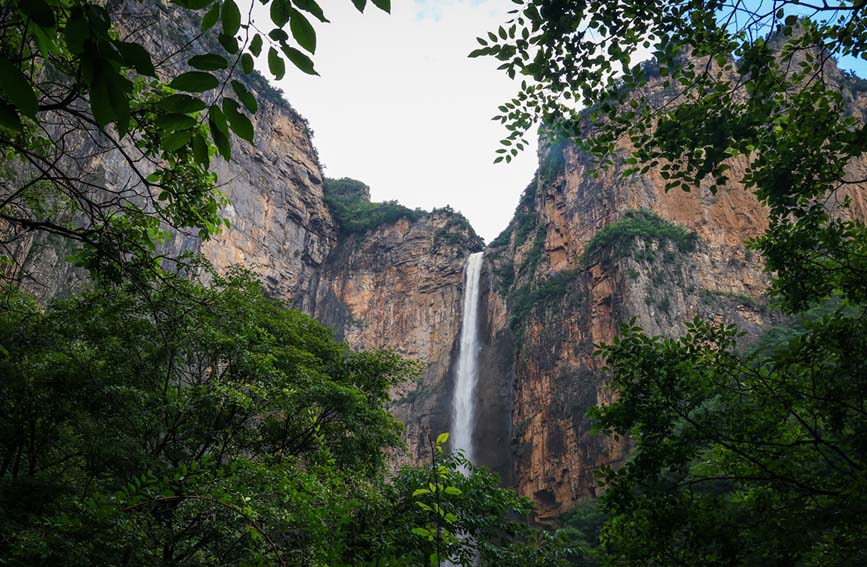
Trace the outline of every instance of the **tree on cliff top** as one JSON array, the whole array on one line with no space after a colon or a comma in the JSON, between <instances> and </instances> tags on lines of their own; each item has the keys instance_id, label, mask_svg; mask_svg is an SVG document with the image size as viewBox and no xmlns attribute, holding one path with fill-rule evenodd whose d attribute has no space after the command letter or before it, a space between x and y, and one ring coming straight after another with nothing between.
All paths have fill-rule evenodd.
<instances>
[{"instance_id":1,"label":"tree on cliff top","mask_svg":"<svg viewBox=\"0 0 867 567\"><path fill-rule=\"evenodd\" d=\"M801 323L751 355L737 349L737 329L695 320L680 340L647 337L634 323L622 327L619 339L599 349L610 373L617 401L594 410L596 425L611 435L632 435L636 448L629 462L620 469L602 471L607 490L601 505L611 517L602 530L600 561L609 565L862 565L867 561L867 366L867 228L850 206L854 196L862 200L866 182L860 162L867 150L867 129L854 79L838 71L831 58L843 56L867 59L867 6L862 2L614 1L517 0L512 21L482 39L473 56L493 55L510 76L524 78L519 95L501 107L498 118L509 130L497 161L507 161L524 147L524 134L541 121L549 134L570 138L607 166L616 146L628 140L634 148L629 173L656 170L667 183L665 190L715 190L732 181L740 182L768 207L770 222L767 232L751 244L763 254L776 303ZM731 159L748 158L742 176L732 180ZM651 63L636 64L650 52Z\"/></svg>"},{"instance_id":2,"label":"tree on cliff top","mask_svg":"<svg viewBox=\"0 0 867 567\"><path fill-rule=\"evenodd\" d=\"M235 0L174 0L170 7L158 2L67 0L13 0L0 5L0 137L2 180L0 187L0 256L6 276L18 274L16 243L30 231L44 231L78 243L75 260L95 273L114 280L159 269L158 247L167 237L166 228L195 231L204 240L219 232L224 222L218 213L226 201L210 168L215 153L230 160L234 136L251 143L255 132L250 117L259 108L255 95L248 88L256 57L266 53L269 72L277 80L286 73L286 61L304 73L316 74L312 57L318 43L312 20L328 21L316 0L263 0L270 10L270 22L252 21L253 1L243 14ZM119 156L124 172L106 183L102 162L107 153ZM379 10L390 11L390 0L370 0ZM368 0L351 0L357 9L363 12Z\"/></svg>"}]
</instances>

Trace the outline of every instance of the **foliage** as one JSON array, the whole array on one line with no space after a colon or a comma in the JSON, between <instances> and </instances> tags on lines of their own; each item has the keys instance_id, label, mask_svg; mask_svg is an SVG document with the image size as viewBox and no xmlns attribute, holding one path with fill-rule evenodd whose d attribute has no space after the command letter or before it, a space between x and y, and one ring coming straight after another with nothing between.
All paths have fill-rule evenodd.
<instances>
[{"instance_id":1,"label":"foliage","mask_svg":"<svg viewBox=\"0 0 867 567\"><path fill-rule=\"evenodd\" d=\"M436 231L434 236L435 242L441 243L445 243L449 245L463 248L474 252L481 251L484 247L484 242L482 238L477 235L468 220L461 214L454 211L450 207L445 209L434 209L434 214L440 211L444 212L448 215L448 219L445 225Z\"/></svg>"},{"instance_id":2,"label":"foliage","mask_svg":"<svg viewBox=\"0 0 867 567\"><path fill-rule=\"evenodd\" d=\"M392 522L386 509L367 509L363 515L369 519L360 535L361 539L370 538L382 547L370 546L370 555L356 554L356 559L372 561L374 557L387 558L386 565L472 565L496 567L525 566L551 567L568 565L583 552L560 534L532 529L527 520L532 508L530 500L517 496L512 490L500 488L497 476L489 471L475 467L460 454L447 454L442 449L449 436L444 432L431 444L432 458L430 466L425 469L404 468L385 493L387 507L402 510L402 522ZM397 555L387 555L384 550L397 550ZM414 526L409 532L404 526Z\"/></svg>"},{"instance_id":3,"label":"foliage","mask_svg":"<svg viewBox=\"0 0 867 567\"><path fill-rule=\"evenodd\" d=\"M515 290L508 298L509 314L509 322L513 332L520 337L527 318L534 309L551 305L561 300L569 291L576 278L577 272L573 270L556 273L536 288L522 287Z\"/></svg>"},{"instance_id":4,"label":"foliage","mask_svg":"<svg viewBox=\"0 0 867 567\"><path fill-rule=\"evenodd\" d=\"M412 222L422 218L428 214L420 209L410 209L401 205L395 201L387 201L379 203L370 203L369 198L369 188L361 182L345 178L338 180L325 178L324 182L325 200L326 204L338 222L343 233L348 234L363 233L405 218Z\"/></svg>"},{"instance_id":5,"label":"foliage","mask_svg":"<svg viewBox=\"0 0 867 567\"><path fill-rule=\"evenodd\" d=\"M634 246L636 239L640 239L650 242L664 243L670 242L679 250L684 253L693 251L698 241L697 234L668 222L652 212L643 210L626 211L622 218L605 226L592 237L585 247L583 255L585 265L598 259L600 252L621 256L629 253Z\"/></svg>"},{"instance_id":6,"label":"foliage","mask_svg":"<svg viewBox=\"0 0 867 567\"><path fill-rule=\"evenodd\" d=\"M254 74L254 58L266 51L270 73L278 80L285 72L285 59L304 73L316 74L311 56L316 50L316 32L309 18L328 22L316 1L265 0L271 15L270 25L252 23L252 5L243 15L235 0L175 0L174 5L144 11L135 3L76 0L29 0L3 3L0 12L4 30L0 36L0 68L5 78L0 90L0 143L4 181L0 199L5 264L15 260L16 241L34 230L59 235L81 245L71 260L112 281L132 275L147 276L160 272L159 248L167 239L166 228L188 229L205 240L219 232L226 222L218 216L226 201L210 168L215 153L230 160L234 136L252 143L255 134L251 117L259 106L249 85L262 82ZM121 162L125 177L106 180L101 167L108 154ZM390 0L371 0L379 9L390 11ZM165 38L173 33L181 37L166 48ZM363 11L367 0L352 0ZM158 14L167 13L168 27ZM15 276L17 267L3 270Z\"/></svg>"},{"instance_id":7,"label":"foliage","mask_svg":"<svg viewBox=\"0 0 867 567\"><path fill-rule=\"evenodd\" d=\"M600 347L620 399L594 412L600 426L610 433L633 433L637 449L633 457L620 471L607 470L604 509L613 516L601 535L606 564L670 565L673 559L676 563L711 565L858 565L867 560L867 539L862 520L865 504L865 476L867 419L859 403L865 398L864 358L851 354L865 352L867 337L863 309L842 304L826 317L804 321L804 330L771 347L746 355L737 355L735 328L695 320L681 339L648 338L635 325L624 327L613 345Z\"/></svg>"},{"instance_id":8,"label":"foliage","mask_svg":"<svg viewBox=\"0 0 867 567\"><path fill-rule=\"evenodd\" d=\"M211 273L215 287L207 288L180 279L145 296L127 289L100 289L54 304L44 312L17 290L5 289L0 317L0 362L4 379L0 387L0 498L3 502L0 541L4 563L185 564L295 563L296 558L331 554L325 542L347 512L347 502L383 464L383 449L399 444L399 424L383 409L391 386L411 374L412 366L389 352L354 353L332 339L331 330L262 296L257 280L239 270L224 277Z\"/></svg>"},{"instance_id":9,"label":"foliage","mask_svg":"<svg viewBox=\"0 0 867 567\"><path fill-rule=\"evenodd\" d=\"M511 225L516 246L520 246L533 231L537 226L538 220L535 214L535 200L537 188L537 182L535 180L527 186L522 194L513 219Z\"/></svg>"},{"instance_id":10,"label":"foliage","mask_svg":"<svg viewBox=\"0 0 867 567\"><path fill-rule=\"evenodd\" d=\"M223 276L209 271L210 288L178 277L143 293L130 286L96 288L43 309L23 293L7 286L0 297L0 524L0 564L201 565L425 565L436 550L438 565L450 557L456 564L561 566L577 552L564 539L529 528L530 502L501 487L496 476L473 467L462 457L443 454L439 438L430 469L405 469L392 479L383 467L386 452L399 444L400 425L384 408L392 385L416 375L418 367L390 352L353 352L333 339L331 330L263 295L258 280L240 269ZM433 526L437 534L433 540L419 535Z\"/></svg>"}]
</instances>

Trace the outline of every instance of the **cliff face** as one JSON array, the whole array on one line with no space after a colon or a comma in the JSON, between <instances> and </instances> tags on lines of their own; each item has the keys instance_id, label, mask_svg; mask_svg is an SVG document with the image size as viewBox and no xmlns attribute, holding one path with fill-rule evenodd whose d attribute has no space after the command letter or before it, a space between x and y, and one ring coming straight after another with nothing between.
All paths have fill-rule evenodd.
<instances>
[{"instance_id":1,"label":"cliff face","mask_svg":"<svg viewBox=\"0 0 867 567\"><path fill-rule=\"evenodd\" d=\"M746 242L767 229L767 212L752 193L733 183L713 193L705 186L691 192L664 191L665 182L658 171L623 176L632 149L626 141L617 147L612 168L596 171L590 157L570 145L555 144L542 149L537 177L526 191L507 230L486 251L491 288L488 303L489 335L512 345L512 351L498 347L498 359L514 378L511 418L514 481L521 493L536 500L539 521L553 520L582 499L596 495L595 471L602 465L622 462L629 448L625 444L593 434L585 413L591 406L605 402L610 395L599 361L593 357L594 345L611 341L622 324L633 318L650 335L677 336L685 332L685 324L696 316L736 324L746 332L746 342L757 337L769 325L780 321L780 315L767 306L764 296L769 283L759 256L746 248ZM846 191L852 205L844 214L867 219L867 200L862 192ZM731 179L740 179L748 163L745 159L730 160ZM849 165L851 178L862 178L867 163L857 162ZM855 94L848 102L853 112L866 107L863 95Z\"/></svg>"},{"instance_id":2,"label":"cliff face","mask_svg":"<svg viewBox=\"0 0 867 567\"><path fill-rule=\"evenodd\" d=\"M593 434L585 412L610 396L593 345L613 340L619 326L633 317L650 334L678 336L695 315L736 323L753 337L779 316L763 302L768 282L759 258L744 247L747 240L762 233L767 225L766 211L749 192L734 184L714 193L705 188L689 193L663 190L665 183L657 171L623 177L631 147L623 143L611 169L596 172L590 158L572 146L556 144L542 150L538 175L527 189L506 232L486 249L481 283L479 377L475 442L479 464L487 465L537 503L539 521L553 520L581 499L596 495L595 471L603 464L617 464L627 455L628 445ZM231 204L223 213L232 226L204 244L195 235L174 233L166 252L199 251L219 269L241 263L259 273L268 294L285 300L331 327L355 349L389 348L423 363L419 380L395 388L391 409L406 426L407 451L395 459L419 464L428 458L428 438L449 429L454 365L459 337L465 259L482 244L463 218L449 210L422 213L387 204L386 216L371 224L369 192L350 183L343 186L344 205L326 199L324 180L307 123L262 80L249 86L259 94L255 144L235 143L233 162L218 162L216 173ZM85 277L63 261L70 251L63 241L40 235L18 239L15 258L31 276L24 285L44 300L80 287ZM88 165L92 177L109 186L122 183L128 173L118 154L105 153ZM153 13L156 27L175 25L172 8L161 6ZM853 192L852 215L867 219L867 198ZM739 178L747 162L732 161L731 178ZM867 176L867 164L853 164L853 176ZM864 100L851 99L852 109L867 108ZM180 45L192 36L181 34L175 43Z\"/></svg>"},{"instance_id":3,"label":"cliff face","mask_svg":"<svg viewBox=\"0 0 867 567\"><path fill-rule=\"evenodd\" d=\"M417 463L429 458L429 438L449 429L453 355L460 330L464 263L469 251L481 247L481 243L468 227L456 226L454 213L442 210L413 221L405 218L364 233L346 236L332 252L320 276L317 292L310 312L320 321L333 327L353 348L366 349L388 348L422 363L424 370L416 382L397 386L391 410L406 426L407 451L397 460Z\"/></svg>"}]
</instances>

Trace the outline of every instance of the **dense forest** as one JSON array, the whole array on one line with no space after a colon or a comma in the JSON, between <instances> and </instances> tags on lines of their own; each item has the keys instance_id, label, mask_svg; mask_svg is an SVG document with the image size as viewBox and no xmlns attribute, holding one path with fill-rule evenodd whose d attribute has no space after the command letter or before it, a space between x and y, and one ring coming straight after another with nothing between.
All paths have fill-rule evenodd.
<instances>
[{"instance_id":1,"label":"dense forest","mask_svg":"<svg viewBox=\"0 0 867 567\"><path fill-rule=\"evenodd\" d=\"M165 8L198 33L166 56L161 38L139 35L123 1L23 0L0 5L0 143L3 149L0 227L0 565L294 565L327 566L484 565L496 566L650 565L856 566L867 562L867 226L852 204L863 200L867 127L857 77L836 71L835 58L867 58L863 2L679 2L516 0L509 22L479 38L471 57L492 57L520 88L495 117L507 130L494 161L510 163L535 131L560 153L540 166L539 179L567 166L561 144L571 143L595 158L595 176L614 168L624 177L657 172L669 192L717 191L732 186L757 198L767 212L767 228L748 246L763 261L778 325L751 342L731 322L695 318L679 338L651 336L632 320L595 352L611 393L587 414L596 435L628 442L627 456L594 469L600 497L579 502L556 522L535 522L533 502L450 448L448 431L428 431L422 465L396 466L403 426L388 410L392 392L422 375L422 365L386 349L352 349L331 329L269 293L264 279L243 265L218 270L202 254L170 247L175 234L193 234L204 243L232 227L216 170L254 140L262 97L279 97L265 82L293 71L315 75L316 28L328 20L316 0L266 0L269 30L251 24L252 7L232 0L175 0ZM697 235L647 211L634 209L592 235L575 264L540 287L512 292L509 324L520 342L528 315L609 251L653 244L671 257L696 251ZM368 187L351 179L325 179L323 198L342 235L362 235L385 224L428 217L394 202L370 203ZM45 300L31 293L20 246L36 232L63 244L64 258L87 282L75 292ZM546 234L519 213L530 205L522 199L514 222L495 248L522 231L537 262ZM122 162L126 184L110 183L84 166L110 153ZM452 216L438 229L447 245L467 241L464 217ZM626 161L614 148L625 139L632 150ZM371 0L372 8L389 12L390 0ZM263 54L268 67L261 76L254 61ZM365 0L350 0L360 12L370 8Z\"/></svg>"}]
</instances>

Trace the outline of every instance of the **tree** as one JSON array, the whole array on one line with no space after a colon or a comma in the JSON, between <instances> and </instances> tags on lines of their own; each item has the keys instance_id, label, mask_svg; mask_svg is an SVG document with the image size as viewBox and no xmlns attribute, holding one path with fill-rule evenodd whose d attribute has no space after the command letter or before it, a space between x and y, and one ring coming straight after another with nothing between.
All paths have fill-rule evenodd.
<instances>
[{"instance_id":1,"label":"tree","mask_svg":"<svg viewBox=\"0 0 867 567\"><path fill-rule=\"evenodd\" d=\"M600 562L611 565L859 565L867 559L867 534L863 525L867 460L867 386L864 363L867 358L867 228L849 206L866 185L857 165L867 148L860 79L838 71L833 57L866 57L863 2L575 2L556 0L520 0L511 22L483 39L473 56L493 55L511 77L524 76L519 95L501 107L498 119L510 130L497 161L509 160L524 146L524 134L539 121L548 136L571 139L608 166L614 146L625 136L635 148L628 173L658 170L668 190L714 190L731 181L740 182L768 207L770 227L751 245L763 254L777 306L801 322L755 352L744 352L735 328L694 321L682 339L650 338L631 322L612 345L599 345L617 395L615 403L595 409L593 416L603 432L633 437L636 449L625 467L604 471L603 511L611 516L602 531ZM731 179L730 163L738 157L749 164L741 178Z\"/></svg>"},{"instance_id":2,"label":"tree","mask_svg":"<svg viewBox=\"0 0 867 567\"><path fill-rule=\"evenodd\" d=\"M270 75L279 80L286 73L286 60L303 73L316 74L311 57L316 48L316 31L310 20L328 21L316 0L265 0L272 21L266 26L252 20L253 1L243 15L235 0L175 0L173 4L76 0L13 0L0 7L0 136L2 152L2 186L0 190L0 232L7 275L16 274L14 244L30 231L44 231L79 244L74 260L97 274L115 279L160 269L159 245L167 238L167 229L194 231L205 240L221 230L220 210L226 203L209 168L216 154L230 160L234 136L252 143L254 132L250 117L259 107L250 85L256 80L254 58L266 53ZM119 155L128 180L112 187L101 181L98 164L107 154ZM151 30L152 11L170 10L172 29ZM390 11L390 0L370 0L379 10ZM361 12L367 0L351 0Z\"/></svg>"},{"instance_id":3,"label":"tree","mask_svg":"<svg viewBox=\"0 0 867 567\"><path fill-rule=\"evenodd\" d=\"M536 532L528 527L529 501L500 486L497 477L437 448L432 466L389 474L385 466L386 452L400 444L401 425L384 409L392 386L415 376L418 366L390 352L353 352L333 339L331 330L263 295L259 282L247 272L237 269L223 276L210 272L210 287L181 278L143 291L131 283L120 286L99 285L76 297L54 301L46 309L8 284L0 297L0 535L0 564L128 565L425 565L436 546L441 556L468 565L476 553L484 565L560 566L570 551L563 541ZM433 522L441 522L441 541L418 536Z\"/></svg>"}]
</instances>

